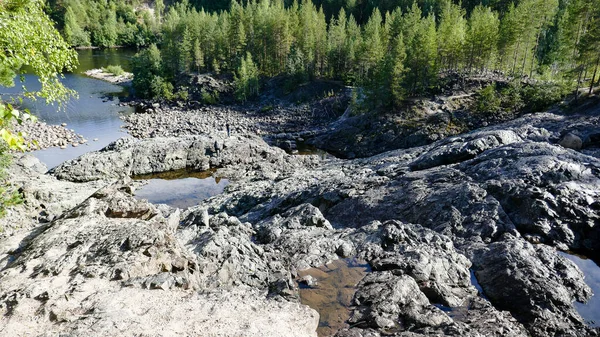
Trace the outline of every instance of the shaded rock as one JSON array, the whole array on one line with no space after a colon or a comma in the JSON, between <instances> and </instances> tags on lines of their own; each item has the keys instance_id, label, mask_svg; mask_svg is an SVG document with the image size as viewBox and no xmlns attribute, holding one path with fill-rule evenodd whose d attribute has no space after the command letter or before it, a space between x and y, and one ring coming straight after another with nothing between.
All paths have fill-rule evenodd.
<instances>
[{"instance_id":1,"label":"shaded rock","mask_svg":"<svg viewBox=\"0 0 600 337\"><path fill-rule=\"evenodd\" d=\"M557 254L554 249L543 245L534 246L521 239L507 238L506 240L489 245L475 254L474 265L477 277L487 296L500 308L510 310L527 328L533 336L564 335L591 336L597 333L587 327L572 305L573 300L584 301L591 295L591 291L584 281L582 273L572 262Z\"/></svg>"},{"instance_id":2,"label":"shaded rock","mask_svg":"<svg viewBox=\"0 0 600 337\"><path fill-rule=\"evenodd\" d=\"M583 143L582 139L578 136L574 134L570 133L567 133L559 142L559 144L564 147L567 148L575 150L580 150L582 147Z\"/></svg>"}]
</instances>

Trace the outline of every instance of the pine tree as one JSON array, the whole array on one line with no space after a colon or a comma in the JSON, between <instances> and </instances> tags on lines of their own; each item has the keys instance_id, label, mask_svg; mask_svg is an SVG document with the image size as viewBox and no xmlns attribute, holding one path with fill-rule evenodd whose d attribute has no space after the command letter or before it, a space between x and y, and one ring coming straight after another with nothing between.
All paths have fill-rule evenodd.
<instances>
[{"instance_id":1,"label":"pine tree","mask_svg":"<svg viewBox=\"0 0 600 337\"><path fill-rule=\"evenodd\" d=\"M369 105L364 110L380 107L399 106L403 99L405 93L403 88L405 71L404 64L406 57L406 53L402 35L401 33L391 39L391 50L381 60L378 64L372 76L367 79L364 86L364 90L366 98L365 103Z\"/></svg>"},{"instance_id":2,"label":"pine tree","mask_svg":"<svg viewBox=\"0 0 600 337\"><path fill-rule=\"evenodd\" d=\"M82 29L79 24L76 18L72 8L69 6L66 11L65 18L64 36L67 43L73 46L90 46L90 41L89 34Z\"/></svg>"},{"instance_id":3,"label":"pine tree","mask_svg":"<svg viewBox=\"0 0 600 337\"><path fill-rule=\"evenodd\" d=\"M347 23L346 14L343 7L338 14L337 18L332 19L329 27L327 39L329 75L334 78L344 78L347 71L346 67L347 63L347 59L349 52L346 48L347 46L347 38L346 25Z\"/></svg>"},{"instance_id":4,"label":"pine tree","mask_svg":"<svg viewBox=\"0 0 600 337\"><path fill-rule=\"evenodd\" d=\"M467 70L477 69L482 72L491 63L494 57L498 41L499 33L499 20L497 14L487 7L477 5L473 10L469 18L468 25L465 48L466 58L466 64Z\"/></svg>"},{"instance_id":5,"label":"pine tree","mask_svg":"<svg viewBox=\"0 0 600 337\"><path fill-rule=\"evenodd\" d=\"M229 13L229 24L227 34L228 44L229 42L228 51L228 58L234 63L243 53L244 48L246 44L246 36L244 24L244 12L242 6L236 1L232 1Z\"/></svg>"},{"instance_id":6,"label":"pine tree","mask_svg":"<svg viewBox=\"0 0 600 337\"><path fill-rule=\"evenodd\" d=\"M405 65L409 70L406 74L405 79L405 85L409 92L413 94L423 93L427 89L434 84L437 73L436 65L437 49L435 22L433 15L431 14L426 18L421 18L421 11L415 3L404 17L404 27L403 34L407 55Z\"/></svg>"},{"instance_id":7,"label":"pine tree","mask_svg":"<svg viewBox=\"0 0 600 337\"><path fill-rule=\"evenodd\" d=\"M156 0L155 3L155 17L157 22L160 23L162 19L164 8L165 10L165 6L163 0Z\"/></svg>"},{"instance_id":8,"label":"pine tree","mask_svg":"<svg viewBox=\"0 0 600 337\"><path fill-rule=\"evenodd\" d=\"M194 57L194 64L196 67L199 74L200 72L203 67L204 69L204 54L201 49L199 40L195 38L194 43L193 51Z\"/></svg>"},{"instance_id":9,"label":"pine tree","mask_svg":"<svg viewBox=\"0 0 600 337\"><path fill-rule=\"evenodd\" d=\"M504 69L508 70L514 75L531 75L537 67L537 61L536 56L541 34L549 25L558 6L558 0L524 0L516 6L510 6L508 12L501 21L499 47L501 54L501 59Z\"/></svg>"},{"instance_id":10,"label":"pine tree","mask_svg":"<svg viewBox=\"0 0 600 337\"><path fill-rule=\"evenodd\" d=\"M234 77L235 94L237 99L243 102L252 97L258 95L259 91L259 74L258 69L253 61L250 53L248 52L245 58L241 60L241 63Z\"/></svg>"},{"instance_id":11,"label":"pine tree","mask_svg":"<svg viewBox=\"0 0 600 337\"><path fill-rule=\"evenodd\" d=\"M363 28L362 43L359 50L359 54L357 55L359 62L359 80L364 80L370 77L376 66L382 59L386 50L383 39L382 20L382 16L378 9L375 9L370 18Z\"/></svg>"},{"instance_id":12,"label":"pine tree","mask_svg":"<svg viewBox=\"0 0 600 337\"><path fill-rule=\"evenodd\" d=\"M450 0L443 1L440 23L437 36L438 39L440 66L448 70L457 70L462 61L463 51L466 35L466 28L465 11L458 5L451 3Z\"/></svg>"}]
</instances>

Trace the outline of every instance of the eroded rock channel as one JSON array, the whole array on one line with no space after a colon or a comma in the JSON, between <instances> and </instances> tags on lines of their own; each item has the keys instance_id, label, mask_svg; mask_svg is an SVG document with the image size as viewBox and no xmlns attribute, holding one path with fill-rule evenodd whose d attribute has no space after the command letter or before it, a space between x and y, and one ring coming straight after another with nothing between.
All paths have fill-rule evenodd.
<instances>
[{"instance_id":1,"label":"eroded rock channel","mask_svg":"<svg viewBox=\"0 0 600 337\"><path fill-rule=\"evenodd\" d=\"M56 333L124 336L162 331L164 335L264 336L316 336L318 313L303 304L297 283L312 268L325 268L356 257L370 266L342 296L349 316L320 334L341 336L598 336L598 329L574 303L587 301L595 295L580 267L560 251L578 251L598 261L600 242L600 157L595 140L600 110L597 105L585 113L569 115L539 113L417 147L393 150L365 158L346 160L312 155L296 156L269 145L259 136L240 131L228 138L222 131L193 136L118 140L103 149L63 163L47 173L33 158L25 156L15 162L15 181L21 181L27 204L13 214L24 222L18 228L8 226L0 247L0 310L2 314L1 335L13 332L37 335ZM227 189L184 210L136 199L131 177L185 169L192 170L216 170L214 175L229 179ZM577 133L583 141L579 151L558 145L567 133ZM331 287L318 277L311 290L325 292Z\"/></svg>"}]
</instances>

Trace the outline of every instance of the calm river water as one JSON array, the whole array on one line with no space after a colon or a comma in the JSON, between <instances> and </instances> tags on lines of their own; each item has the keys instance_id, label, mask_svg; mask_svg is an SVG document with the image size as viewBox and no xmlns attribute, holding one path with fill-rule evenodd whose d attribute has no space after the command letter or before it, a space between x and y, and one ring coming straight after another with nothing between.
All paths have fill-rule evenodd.
<instances>
[{"instance_id":1,"label":"calm river water","mask_svg":"<svg viewBox=\"0 0 600 337\"><path fill-rule=\"evenodd\" d=\"M67 123L67 128L71 129L87 138L89 142L78 147L67 147L67 149L53 148L37 151L32 153L50 168L54 167L66 160L75 158L87 152L100 149L115 140L127 134L121 129L122 123L119 117L122 114L132 113L133 107L119 107L119 97L127 96L127 92L122 87L88 77L83 74L86 70L104 67L108 65L121 65L124 70L130 70L131 59L135 52L131 50L114 49L112 50L78 50L80 66L72 73L65 74L62 82L68 87L78 92L79 97L71 99L66 105L64 109L60 109L56 106L45 104L42 100L34 102L27 100L22 104L41 120L49 124L56 124ZM21 93L21 84L17 82L14 88L1 88L0 97L6 99ZM30 90L39 89L39 83L34 75L25 75L25 86ZM93 141L96 137L99 141Z\"/></svg>"}]
</instances>

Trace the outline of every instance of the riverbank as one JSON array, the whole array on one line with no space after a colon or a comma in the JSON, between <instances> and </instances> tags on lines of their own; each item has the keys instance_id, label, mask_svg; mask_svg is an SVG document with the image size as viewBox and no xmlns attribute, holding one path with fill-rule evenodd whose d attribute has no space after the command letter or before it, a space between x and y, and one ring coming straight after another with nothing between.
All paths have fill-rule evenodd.
<instances>
[{"instance_id":1,"label":"riverbank","mask_svg":"<svg viewBox=\"0 0 600 337\"><path fill-rule=\"evenodd\" d=\"M11 130L15 133L23 133L26 144L28 144L27 151L34 151L54 147L58 147L62 149L69 147L76 147L87 143L89 141L82 135L77 133L72 129L67 128L68 124L64 123L61 125L53 125L38 121L34 122L26 121L20 124L14 122Z\"/></svg>"}]
</instances>

